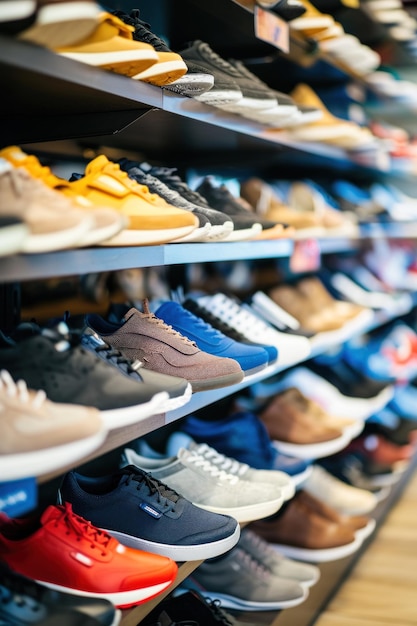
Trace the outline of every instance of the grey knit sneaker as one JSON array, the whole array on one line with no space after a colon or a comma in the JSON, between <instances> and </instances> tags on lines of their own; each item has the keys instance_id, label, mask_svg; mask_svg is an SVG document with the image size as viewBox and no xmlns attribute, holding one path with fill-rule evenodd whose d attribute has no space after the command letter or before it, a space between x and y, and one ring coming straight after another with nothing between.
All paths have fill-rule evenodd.
<instances>
[{"instance_id":1,"label":"grey knit sneaker","mask_svg":"<svg viewBox=\"0 0 417 626\"><path fill-rule=\"evenodd\" d=\"M275 575L283 578L296 581L303 587L309 587L315 584L320 578L320 571L318 567L314 565L291 559L282 555L267 542L256 533L249 528L242 529L239 541L239 546Z\"/></svg>"},{"instance_id":2,"label":"grey knit sneaker","mask_svg":"<svg viewBox=\"0 0 417 626\"><path fill-rule=\"evenodd\" d=\"M122 323L116 323L108 321L96 314L86 315L86 324L109 344L121 351L123 355L130 359L137 359L144 363L146 367L157 372L183 378L191 383L193 392L219 388L238 383L243 379L244 373L239 364L234 359L214 356L199 349L196 344L179 333L149 311L147 302L144 302L144 313L132 307L126 314Z\"/></svg>"},{"instance_id":3,"label":"grey knit sneaker","mask_svg":"<svg viewBox=\"0 0 417 626\"><path fill-rule=\"evenodd\" d=\"M195 505L212 512L234 517L239 522L245 522L269 516L280 509L283 503L283 499L280 488L270 483L255 483L240 479L239 475L233 475L213 464L196 450L181 448L176 456L155 458L146 457L137 453L132 449L125 449L123 455L123 465L133 465L147 472L181 494Z\"/></svg>"},{"instance_id":4,"label":"grey knit sneaker","mask_svg":"<svg viewBox=\"0 0 417 626\"><path fill-rule=\"evenodd\" d=\"M249 553L243 550L239 542L236 546L224 555L215 559L206 561L195 570L191 576L184 580L180 587L174 594L178 595L183 590L198 589L203 596L210 599L218 599L224 608L268 611L293 607L298 605L304 601L308 595L308 590L304 588L295 580L289 580L277 576L251 557Z\"/></svg>"}]
</instances>

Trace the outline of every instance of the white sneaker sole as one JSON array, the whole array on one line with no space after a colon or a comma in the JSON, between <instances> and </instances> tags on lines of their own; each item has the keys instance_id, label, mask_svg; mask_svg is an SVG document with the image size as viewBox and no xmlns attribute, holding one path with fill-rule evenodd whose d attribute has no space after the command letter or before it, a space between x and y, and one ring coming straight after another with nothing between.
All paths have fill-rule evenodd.
<instances>
[{"instance_id":1,"label":"white sneaker sole","mask_svg":"<svg viewBox=\"0 0 417 626\"><path fill-rule=\"evenodd\" d=\"M101 416L105 427L109 430L126 426L137 423L153 415L161 413L161 408L166 402L169 397L167 392L163 391L154 395L150 401L140 404L127 407L100 411Z\"/></svg>"},{"instance_id":2,"label":"white sneaker sole","mask_svg":"<svg viewBox=\"0 0 417 626\"><path fill-rule=\"evenodd\" d=\"M356 536L355 540L348 544L332 548L322 549L313 549L303 548L281 544L270 543L271 546L286 557L314 563L334 561L348 556L356 552L362 544L362 540Z\"/></svg>"}]
</instances>

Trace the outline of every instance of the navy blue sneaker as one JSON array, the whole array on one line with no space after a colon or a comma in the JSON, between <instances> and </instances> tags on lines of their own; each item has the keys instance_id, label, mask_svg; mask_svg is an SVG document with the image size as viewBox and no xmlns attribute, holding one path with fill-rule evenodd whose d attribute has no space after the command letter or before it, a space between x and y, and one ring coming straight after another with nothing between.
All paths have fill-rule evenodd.
<instances>
[{"instance_id":1,"label":"navy blue sneaker","mask_svg":"<svg viewBox=\"0 0 417 626\"><path fill-rule=\"evenodd\" d=\"M199 349L215 356L232 358L238 362L245 375L254 373L265 368L269 362L269 355L265 348L237 342L205 322L202 318L196 316L175 301L166 301L155 312L156 316L186 337L195 342Z\"/></svg>"},{"instance_id":2,"label":"navy blue sneaker","mask_svg":"<svg viewBox=\"0 0 417 626\"><path fill-rule=\"evenodd\" d=\"M282 471L291 476L295 485L299 484L307 478L311 471L311 461L300 459L280 453L273 445L265 427L257 415L251 412L236 412L225 419L213 420L205 420L193 415L187 417L180 428L187 433L198 443L205 443L214 448L220 453L246 464L255 469L276 470Z\"/></svg>"},{"instance_id":3,"label":"navy blue sneaker","mask_svg":"<svg viewBox=\"0 0 417 626\"><path fill-rule=\"evenodd\" d=\"M99 477L86 477L72 470L64 476L58 495L59 502L71 502L74 512L92 522L95 526L104 529L121 543L134 548L166 556L178 561L197 560L215 557L231 549L238 541L240 534L240 527L236 520L232 517L211 512L194 505L188 500L148 473L134 466L130 465L111 475Z\"/></svg>"}]
</instances>

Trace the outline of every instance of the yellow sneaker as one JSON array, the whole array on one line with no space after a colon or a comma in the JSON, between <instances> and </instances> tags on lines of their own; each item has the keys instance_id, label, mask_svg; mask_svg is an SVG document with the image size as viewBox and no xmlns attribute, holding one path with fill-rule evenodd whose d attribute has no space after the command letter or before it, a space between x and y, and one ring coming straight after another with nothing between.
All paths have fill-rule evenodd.
<instances>
[{"instance_id":1,"label":"yellow sneaker","mask_svg":"<svg viewBox=\"0 0 417 626\"><path fill-rule=\"evenodd\" d=\"M314 35L324 29L327 29L331 27L335 24L335 20L331 15L322 13L307 0L301 0L306 9L305 13L301 16L295 19L290 22L290 30L296 31L301 35L305 37L314 37Z\"/></svg>"},{"instance_id":2,"label":"yellow sneaker","mask_svg":"<svg viewBox=\"0 0 417 626\"><path fill-rule=\"evenodd\" d=\"M76 193L82 195L94 204L112 206L129 219L129 225L117 235L99 244L105 246L148 245L166 243L185 236L193 231L198 225L198 218L191 212L170 205L157 194L152 194L145 185L141 185L129 177L127 173L121 170L119 165L108 160L105 155L100 155L88 164L85 171L85 175L69 183Z\"/></svg>"},{"instance_id":3,"label":"yellow sneaker","mask_svg":"<svg viewBox=\"0 0 417 626\"><path fill-rule=\"evenodd\" d=\"M83 237L79 245L84 247L95 245L119 233L127 224L127 219L120 215L113 207L97 206L87 200L88 199L76 192L69 182L56 176L48 167L41 164L35 155L28 155L17 146L10 146L1 150L1 156L16 167L23 167L35 178L40 180L50 188L62 193L70 198L76 208L88 213L92 221L91 228Z\"/></svg>"},{"instance_id":4,"label":"yellow sneaker","mask_svg":"<svg viewBox=\"0 0 417 626\"><path fill-rule=\"evenodd\" d=\"M102 12L99 18L97 28L90 36L74 45L54 48L55 52L68 58L105 69L131 77L146 70L160 60L152 45L146 43L133 40L134 28L126 24L115 16L106 12Z\"/></svg>"},{"instance_id":5,"label":"yellow sneaker","mask_svg":"<svg viewBox=\"0 0 417 626\"><path fill-rule=\"evenodd\" d=\"M115 11L113 14L120 18L123 22L134 28L133 38L136 41L147 43L153 46L157 53L158 57L158 62L149 68L133 76L134 79L144 81L156 85L161 86L169 84L182 77L188 70L187 66L181 56L170 49L163 40L152 32L149 24L140 19L140 10L134 9L128 14L121 11Z\"/></svg>"}]
</instances>

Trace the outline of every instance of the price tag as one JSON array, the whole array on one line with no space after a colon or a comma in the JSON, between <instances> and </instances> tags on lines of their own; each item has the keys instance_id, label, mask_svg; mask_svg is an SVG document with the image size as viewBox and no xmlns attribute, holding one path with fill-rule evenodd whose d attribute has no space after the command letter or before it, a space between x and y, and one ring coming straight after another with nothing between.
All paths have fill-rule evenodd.
<instances>
[{"instance_id":1,"label":"price tag","mask_svg":"<svg viewBox=\"0 0 417 626\"><path fill-rule=\"evenodd\" d=\"M255 7L254 15L255 33L256 37L274 46L283 52L288 53L289 51L289 28L288 23L283 20L273 13L265 10L259 7Z\"/></svg>"},{"instance_id":2,"label":"price tag","mask_svg":"<svg viewBox=\"0 0 417 626\"><path fill-rule=\"evenodd\" d=\"M290 270L295 273L300 273L316 271L320 269L321 261L321 253L319 243L316 239L295 240L292 254L289 261Z\"/></svg>"}]
</instances>

